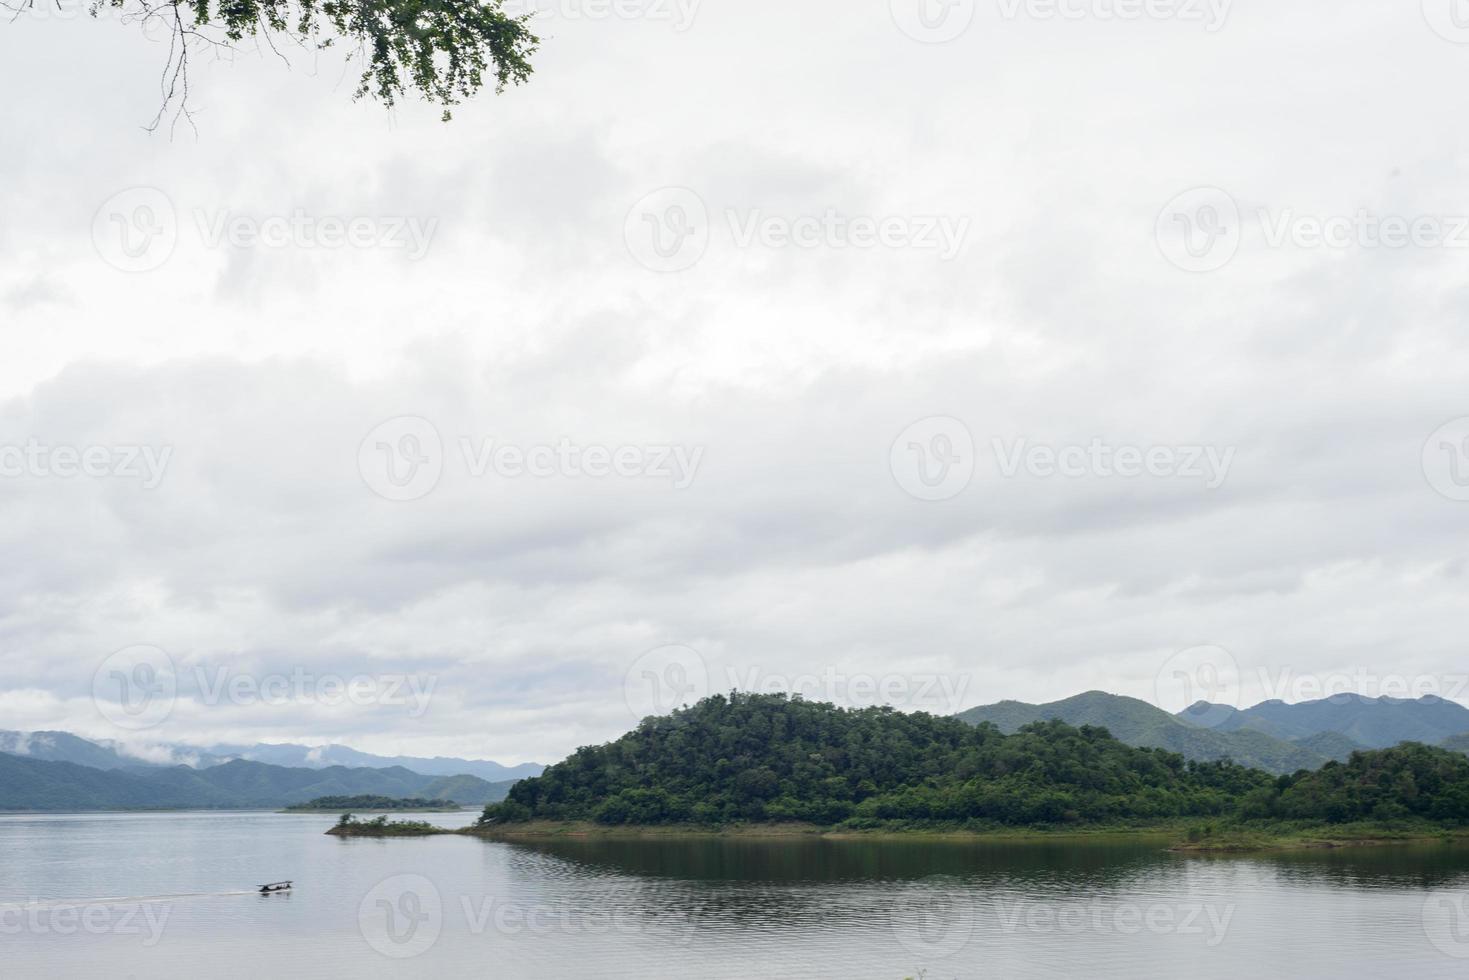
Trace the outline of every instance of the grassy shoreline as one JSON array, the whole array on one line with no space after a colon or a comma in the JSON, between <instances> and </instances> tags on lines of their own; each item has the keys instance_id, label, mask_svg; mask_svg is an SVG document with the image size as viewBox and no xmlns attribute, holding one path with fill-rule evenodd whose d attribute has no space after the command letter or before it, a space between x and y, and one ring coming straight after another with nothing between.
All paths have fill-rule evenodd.
<instances>
[{"instance_id":1,"label":"grassy shoreline","mask_svg":"<svg viewBox=\"0 0 1469 980\"><path fill-rule=\"evenodd\" d=\"M549 840L728 839L749 840L812 839L866 841L1049 842L1153 842L1164 850L1180 853L1231 853L1360 847L1411 844L1469 842L1469 829L1448 829L1430 826L1389 826L1372 824L1251 826L1190 823L1086 827L969 829L957 827L891 827L862 829L793 823L778 824L619 826L606 826L583 822L534 821L521 824L451 829L425 825L357 824L337 827L328 832L337 836L370 837L453 835L505 842L529 842Z\"/></svg>"},{"instance_id":2,"label":"grassy shoreline","mask_svg":"<svg viewBox=\"0 0 1469 980\"><path fill-rule=\"evenodd\" d=\"M422 814L453 813L462 812L468 808L462 807L413 808L406 807L402 808L362 808L353 812L365 815ZM297 814L301 813L322 814L339 814L343 812L341 807L318 807L290 806L272 812Z\"/></svg>"}]
</instances>

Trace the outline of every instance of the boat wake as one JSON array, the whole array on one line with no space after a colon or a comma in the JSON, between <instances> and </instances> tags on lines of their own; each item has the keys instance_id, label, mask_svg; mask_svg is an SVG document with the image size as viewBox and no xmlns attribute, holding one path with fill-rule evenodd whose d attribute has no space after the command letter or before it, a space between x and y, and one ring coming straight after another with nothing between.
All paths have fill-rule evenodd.
<instances>
[{"instance_id":1,"label":"boat wake","mask_svg":"<svg viewBox=\"0 0 1469 980\"><path fill-rule=\"evenodd\" d=\"M134 896L60 900L48 899L35 899L23 901L0 901L0 912L41 910L50 911L162 903L193 899L257 895L259 890L247 890L193 893L183 893L147 896Z\"/></svg>"}]
</instances>

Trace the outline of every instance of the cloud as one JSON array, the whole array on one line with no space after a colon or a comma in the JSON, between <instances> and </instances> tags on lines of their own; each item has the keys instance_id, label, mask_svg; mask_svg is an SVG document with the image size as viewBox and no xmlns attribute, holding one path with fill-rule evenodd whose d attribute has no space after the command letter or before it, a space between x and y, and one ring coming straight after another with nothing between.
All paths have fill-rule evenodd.
<instances>
[{"instance_id":1,"label":"cloud","mask_svg":"<svg viewBox=\"0 0 1469 980\"><path fill-rule=\"evenodd\" d=\"M248 56L201 71L199 139L140 135L155 106L158 49L116 25L21 20L0 30L0 61L19 76L56 79L0 109L16 152L0 161L7 355L0 363L0 446L172 450L162 481L28 474L0 479L0 702L12 727L122 737L92 702L97 667L115 650L146 643L168 652L178 670L178 704L149 739L183 743L336 742L385 753L544 760L620 733L636 720L624 692L644 650L677 643L698 650L713 690L737 678L876 674L964 678L966 702L1052 699L1095 687L1152 698L1157 671L1181 648L1217 642L1242 662L1246 700L1279 672L1454 674L1465 546L1464 506L1434 492L1422 469L1425 440L1465 408L1457 251L1270 246L1259 216L1455 215L1463 159L1448 120L1464 99L1455 52L1409 11L1349 2L1327 22L1287 10L1240 13L1214 35L1182 24L981 20L948 46L906 39L880 3L864 13L824 0L801 9L701 6L687 31L654 20L557 22L532 86L465 107L447 127L421 106L391 114L350 102L332 70ZM1003 473L1002 454L1022 440L1027 447L1234 450L1220 487L1185 478ZM963 248L951 262L920 248L739 244L735 230L753 218L788 226L831 213L845 219L968 219ZM476 476L471 455L487 442L517 451L683 447L703 454L687 489L657 476ZM1184 273L1161 254L1154 223L1170 198L1200 185L1226 189L1245 222L1238 256L1214 273ZM624 242L631 208L666 186L691 189L707 213L709 247L685 272L649 271ZM926 503L905 492L891 460L899 433L936 416L962 420L974 442L972 479L951 499ZM442 472L430 494L401 503L382 498L362 470L368 433L410 415L435 426ZM119 229L141 243L165 210L163 195L177 240L155 268L130 272ZM332 704L300 684L363 678L379 686L376 702ZM286 697L207 695L223 678L286 682ZM381 693L394 677L434 685L423 715ZM1416 103L1361 64L1393 66L1436 99ZM424 252L394 246L397 220L435 223ZM54 69L62 49L116 82L103 87ZM359 244L322 245L330 221L365 222ZM1330 35L1325 62L1295 56L1306 28ZM284 229L277 244L211 235L239 220L245 230Z\"/></svg>"}]
</instances>

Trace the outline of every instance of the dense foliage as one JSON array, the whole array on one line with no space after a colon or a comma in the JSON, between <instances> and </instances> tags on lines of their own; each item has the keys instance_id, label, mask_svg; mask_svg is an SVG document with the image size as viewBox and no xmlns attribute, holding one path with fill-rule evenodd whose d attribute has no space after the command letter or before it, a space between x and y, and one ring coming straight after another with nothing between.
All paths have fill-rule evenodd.
<instances>
[{"instance_id":1,"label":"dense foliage","mask_svg":"<svg viewBox=\"0 0 1469 980\"><path fill-rule=\"evenodd\" d=\"M483 823L537 819L592 820L605 824L722 824L741 821L802 821L860 826L893 821L1015 825L1149 820L1228 813L1243 794L1273 787L1270 775L1226 762L1190 762L1173 752L1124 746L1103 728L1042 721L1007 737L994 727L885 708L850 710L782 695L736 694L712 697L667 717L646 719L637 729L611 744L580 749L567 760L513 786L504 802L486 807Z\"/></svg>"},{"instance_id":2,"label":"dense foliage","mask_svg":"<svg viewBox=\"0 0 1469 980\"><path fill-rule=\"evenodd\" d=\"M446 833L443 829L423 821L388 821L386 815L380 815L371 820L359 821L352 813L344 813L335 827L327 833L336 836L360 836L379 837L402 836L426 836Z\"/></svg>"},{"instance_id":3,"label":"dense foliage","mask_svg":"<svg viewBox=\"0 0 1469 980\"><path fill-rule=\"evenodd\" d=\"M1382 822L1415 819L1455 825L1469 820L1469 756L1410 742L1394 748L1354 753L1346 763L1331 762L1316 771L1280 777L1272 786L1251 792L1243 799L1239 815L1246 819L1310 820L1337 823L1368 820Z\"/></svg>"}]
</instances>

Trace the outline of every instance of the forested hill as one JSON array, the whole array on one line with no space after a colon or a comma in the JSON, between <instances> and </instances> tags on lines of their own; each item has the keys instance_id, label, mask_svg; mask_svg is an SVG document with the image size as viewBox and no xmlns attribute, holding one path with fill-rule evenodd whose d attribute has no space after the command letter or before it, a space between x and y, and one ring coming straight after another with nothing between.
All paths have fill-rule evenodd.
<instances>
[{"instance_id":1,"label":"forested hill","mask_svg":"<svg viewBox=\"0 0 1469 980\"><path fill-rule=\"evenodd\" d=\"M669 716L649 719L613 743L580 749L566 760L512 786L506 801L486 807L483 824L512 823L535 819L645 825L793 821L860 827L897 823L971 826L1139 823L1183 817L1227 817L1329 821L1418 819L1456 825L1469 821L1469 757L1416 744L1354 754L1348 763L1331 762L1318 771L1277 777L1227 761L1195 762L1169 751L1124 745L1100 727L1038 721L1009 736L990 725L880 708L854 710L777 695L736 694L713 696Z\"/></svg>"},{"instance_id":2,"label":"forested hill","mask_svg":"<svg viewBox=\"0 0 1469 980\"><path fill-rule=\"evenodd\" d=\"M580 749L567 760L513 786L505 802L486 808L486 820L593 820L607 824L720 823L793 820L829 825L849 820L982 820L1005 824L1156 819L1226 812L1240 795L1271 783L1270 775L1227 762L1193 763L1174 753L1126 746L1100 728L1040 722L1008 737L993 726L883 708L850 710L782 695L717 695L667 717L646 719L636 730L611 744Z\"/></svg>"}]
</instances>

